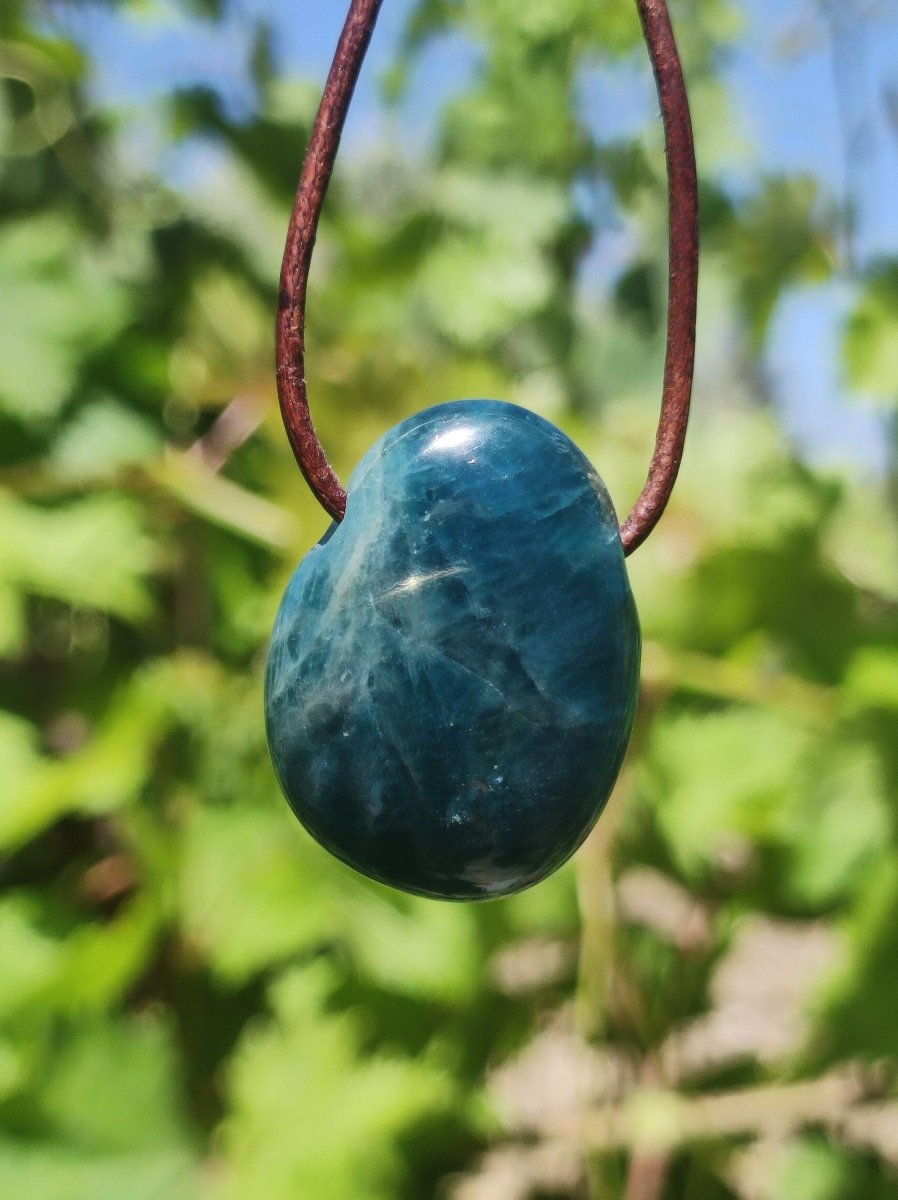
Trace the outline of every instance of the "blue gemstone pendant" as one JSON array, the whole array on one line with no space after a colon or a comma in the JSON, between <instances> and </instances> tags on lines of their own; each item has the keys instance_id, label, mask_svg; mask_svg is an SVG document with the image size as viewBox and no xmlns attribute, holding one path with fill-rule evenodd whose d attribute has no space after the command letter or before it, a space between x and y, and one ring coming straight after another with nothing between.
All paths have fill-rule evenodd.
<instances>
[{"instance_id":1,"label":"blue gemstone pendant","mask_svg":"<svg viewBox=\"0 0 898 1200\"><path fill-rule=\"evenodd\" d=\"M282 600L271 641L266 680L266 722L271 755L282 787L299 820L322 845L361 873L401 889L439 899L482 899L516 892L546 877L569 857L590 831L612 790L630 737L638 688L640 637L614 510L606 489L587 459L561 431L528 410L495 401L472 400L431 407L396 426L369 451L350 480L346 513L299 565Z\"/></svg>"}]
</instances>

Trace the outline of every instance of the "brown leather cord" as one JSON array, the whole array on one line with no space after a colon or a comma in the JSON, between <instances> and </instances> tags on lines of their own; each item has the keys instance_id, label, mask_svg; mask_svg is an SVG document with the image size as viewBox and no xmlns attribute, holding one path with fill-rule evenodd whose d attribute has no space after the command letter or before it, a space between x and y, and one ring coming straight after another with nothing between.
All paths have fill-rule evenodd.
<instances>
[{"instance_id":1,"label":"brown leather cord","mask_svg":"<svg viewBox=\"0 0 898 1200\"><path fill-rule=\"evenodd\" d=\"M625 554L629 554L647 538L666 507L679 470L688 421L693 374L698 273L698 186L688 99L682 69L665 0L636 0L656 80L665 132L669 193L669 291L666 357L661 411L653 456L644 489L620 529ZM328 461L312 424L305 379L304 331L308 278L317 227L352 96L383 0L352 0L314 125L289 226L281 273L277 325L277 381L282 415L289 440L301 470L315 496L335 520L343 519L347 495Z\"/></svg>"}]
</instances>

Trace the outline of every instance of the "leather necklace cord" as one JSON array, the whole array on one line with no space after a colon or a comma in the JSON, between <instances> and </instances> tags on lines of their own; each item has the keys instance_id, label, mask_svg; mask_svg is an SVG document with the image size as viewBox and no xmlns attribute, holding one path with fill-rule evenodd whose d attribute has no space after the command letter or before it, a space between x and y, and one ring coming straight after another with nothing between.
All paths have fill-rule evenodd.
<instances>
[{"instance_id":1,"label":"leather necklace cord","mask_svg":"<svg viewBox=\"0 0 898 1200\"><path fill-rule=\"evenodd\" d=\"M664 511L676 481L685 442L693 378L699 254L697 172L687 91L666 0L636 0L657 87L665 134L669 204L669 278L666 352L660 418L646 484L620 529L624 554L630 554L648 537ZM308 279L318 223L356 84L383 0L352 0L327 80L309 144L290 220L280 279L276 335L277 382L281 411L287 435L302 473L322 506L337 522L345 515L346 493L329 462L314 429L309 407L305 374L305 318Z\"/></svg>"}]
</instances>

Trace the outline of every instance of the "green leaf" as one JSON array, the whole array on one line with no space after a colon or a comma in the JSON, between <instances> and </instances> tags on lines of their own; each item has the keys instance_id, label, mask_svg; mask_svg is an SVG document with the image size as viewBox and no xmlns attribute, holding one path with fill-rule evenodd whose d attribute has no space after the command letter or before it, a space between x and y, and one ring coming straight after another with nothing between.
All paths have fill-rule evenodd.
<instances>
[{"instance_id":1,"label":"green leaf","mask_svg":"<svg viewBox=\"0 0 898 1200\"><path fill-rule=\"evenodd\" d=\"M435 1002L462 1004L473 999L481 985L486 966L479 943L475 911L470 906L438 904L425 900L396 900L385 891L359 895L350 908L347 936L365 976L388 990Z\"/></svg>"},{"instance_id":2,"label":"green leaf","mask_svg":"<svg viewBox=\"0 0 898 1200\"><path fill-rule=\"evenodd\" d=\"M206 714L217 676L204 659L186 654L145 665L114 693L93 737L79 750L62 759L24 757L25 732L20 727L6 726L19 731L12 733L8 751L19 768L18 785L0 806L0 846L9 849L19 846L67 812L102 815L135 803L152 772L154 755L162 736L176 723L192 724ZM0 764L3 751L3 724L0 720Z\"/></svg>"},{"instance_id":3,"label":"green leaf","mask_svg":"<svg viewBox=\"0 0 898 1200\"><path fill-rule=\"evenodd\" d=\"M842 1200L856 1193L851 1186L852 1172L850 1164L843 1152L819 1139L804 1138L787 1147L775 1169L769 1194L771 1200Z\"/></svg>"},{"instance_id":4,"label":"green leaf","mask_svg":"<svg viewBox=\"0 0 898 1200\"><path fill-rule=\"evenodd\" d=\"M38 732L29 722L11 713L0 710L0 774L4 781L4 786L9 796L15 796L24 785L40 760L37 750Z\"/></svg>"},{"instance_id":5,"label":"green leaf","mask_svg":"<svg viewBox=\"0 0 898 1200\"><path fill-rule=\"evenodd\" d=\"M40 1082L39 1097L43 1117L62 1141L96 1151L113 1152L185 1147L188 1141L178 1088L176 1046L171 1031L156 1013L137 1017L84 1022L71 1032L51 1058L48 1076Z\"/></svg>"},{"instance_id":6,"label":"green leaf","mask_svg":"<svg viewBox=\"0 0 898 1200\"><path fill-rule=\"evenodd\" d=\"M848 476L837 507L824 533L822 548L827 558L831 559L860 592L877 595L892 603L898 602L898 522L870 520L870 513L877 511L886 503L882 481L875 478L861 480L853 471ZM857 535L862 526L865 532L863 538Z\"/></svg>"},{"instance_id":7,"label":"green leaf","mask_svg":"<svg viewBox=\"0 0 898 1200\"><path fill-rule=\"evenodd\" d=\"M26 624L23 597L18 588L0 581L0 658L13 658L20 654L26 642Z\"/></svg>"},{"instance_id":8,"label":"green leaf","mask_svg":"<svg viewBox=\"0 0 898 1200\"><path fill-rule=\"evenodd\" d=\"M155 565L155 549L145 532L140 507L122 495L95 495L55 509L40 508L0 493L0 581L19 586L25 592L57 598L71 605L95 609L135 622L146 618L150 610L150 598L145 579Z\"/></svg>"},{"instance_id":9,"label":"green leaf","mask_svg":"<svg viewBox=\"0 0 898 1200\"><path fill-rule=\"evenodd\" d=\"M898 650L886 646L863 648L853 658L845 682L843 692L849 711L882 710L898 714Z\"/></svg>"},{"instance_id":10,"label":"green leaf","mask_svg":"<svg viewBox=\"0 0 898 1200\"><path fill-rule=\"evenodd\" d=\"M155 455L161 448L161 439L147 420L114 400L108 398L96 401L80 409L75 418L64 428L51 453L50 462L57 474L67 479L84 479L107 474Z\"/></svg>"},{"instance_id":11,"label":"green leaf","mask_svg":"<svg viewBox=\"0 0 898 1200\"><path fill-rule=\"evenodd\" d=\"M235 394L248 386L256 385L261 372L267 368L270 356L271 318L269 309L241 278L221 270L212 270L196 282L187 315L185 334L171 349L170 374L174 390L194 404L205 399L219 403L222 395Z\"/></svg>"},{"instance_id":12,"label":"green leaf","mask_svg":"<svg viewBox=\"0 0 898 1200\"><path fill-rule=\"evenodd\" d=\"M876 269L865 282L845 328L843 351L849 379L852 385L883 405L892 408L898 403L898 262L889 262Z\"/></svg>"},{"instance_id":13,"label":"green leaf","mask_svg":"<svg viewBox=\"0 0 898 1200\"><path fill-rule=\"evenodd\" d=\"M818 182L812 176L774 178L766 181L733 228L726 230L726 247L741 285L742 302L756 346L761 345L780 295L787 287L805 283L819 283L828 278L834 267L833 243L835 223L833 212L824 210L820 202Z\"/></svg>"},{"instance_id":14,"label":"green leaf","mask_svg":"<svg viewBox=\"0 0 898 1200\"><path fill-rule=\"evenodd\" d=\"M436 328L446 336L463 345L475 347L495 340L524 318L540 309L549 298L552 281L548 265L535 256L522 256L513 245L460 236L453 240L445 239L431 253L420 275L419 288L422 303Z\"/></svg>"},{"instance_id":15,"label":"green leaf","mask_svg":"<svg viewBox=\"0 0 898 1200\"><path fill-rule=\"evenodd\" d=\"M180 906L186 934L223 980L238 984L263 969L328 941L342 928L340 868L299 829L283 803L278 802L271 787L271 806L256 808L248 806L197 809L188 823L182 843Z\"/></svg>"},{"instance_id":16,"label":"green leaf","mask_svg":"<svg viewBox=\"0 0 898 1200\"><path fill-rule=\"evenodd\" d=\"M36 1009L46 1018L53 1014L102 1011L118 1001L144 969L154 945L159 926L159 911L147 892L125 906L111 922L76 923L73 918L61 921L59 912L47 897L35 892L13 892L0 899L0 954L5 962L16 963L16 970L5 972L0 980L0 1017L21 1021Z\"/></svg>"},{"instance_id":17,"label":"green leaf","mask_svg":"<svg viewBox=\"0 0 898 1200\"><path fill-rule=\"evenodd\" d=\"M25 1200L172 1200L192 1200L196 1195L193 1165L188 1155L182 1150L134 1154L92 1155L63 1145L20 1140L0 1136L0 1194Z\"/></svg>"},{"instance_id":18,"label":"green leaf","mask_svg":"<svg viewBox=\"0 0 898 1200\"><path fill-rule=\"evenodd\" d=\"M163 908L147 885L135 897L123 906L112 921L105 923L91 922L72 933L67 940L64 972L60 976L49 999L61 1010L77 1013L105 1010L123 999L149 966L162 929Z\"/></svg>"},{"instance_id":19,"label":"green leaf","mask_svg":"<svg viewBox=\"0 0 898 1200\"><path fill-rule=\"evenodd\" d=\"M44 421L57 413L72 391L81 362L125 325L131 315L125 292L98 255L92 255L73 225L60 218L42 215L0 226L0 276L5 282L0 298L0 360L4 367L0 385L0 409L29 424Z\"/></svg>"},{"instance_id":20,"label":"green leaf","mask_svg":"<svg viewBox=\"0 0 898 1200\"><path fill-rule=\"evenodd\" d=\"M272 1020L251 1028L238 1048L230 1072L231 1116L222 1131L226 1178L218 1195L229 1200L294 1200L298 1196L327 1196L329 1200L392 1200L403 1177L404 1154L399 1140L422 1121L457 1107L458 1099L450 1079L426 1060L361 1055L359 1032L352 1016L328 1014L325 1004L333 983L323 962L313 967L288 973L272 987Z\"/></svg>"},{"instance_id":21,"label":"green leaf","mask_svg":"<svg viewBox=\"0 0 898 1200\"><path fill-rule=\"evenodd\" d=\"M435 211L454 227L487 233L499 243L525 251L546 246L556 236L570 218L570 202L564 188L559 185L509 173L480 175L446 169L434 178L432 202Z\"/></svg>"},{"instance_id":22,"label":"green leaf","mask_svg":"<svg viewBox=\"0 0 898 1200\"><path fill-rule=\"evenodd\" d=\"M52 986L58 977L65 949L59 936L41 927L41 908L36 898L21 893L5 896L0 903L0 959L9 964L15 964L15 969L0 973L0 1014L7 1017L28 1009Z\"/></svg>"},{"instance_id":23,"label":"green leaf","mask_svg":"<svg viewBox=\"0 0 898 1200\"><path fill-rule=\"evenodd\" d=\"M793 835L794 855L788 878L789 892L811 906L824 906L832 903L863 882L869 869L882 854L891 848L892 820L881 763L873 747L862 742L852 741L843 735L833 740L830 736L823 739L809 756L804 795L795 807Z\"/></svg>"},{"instance_id":24,"label":"green leaf","mask_svg":"<svg viewBox=\"0 0 898 1200\"><path fill-rule=\"evenodd\" d=\"M645 784L656 809L657 820L676 864L687 876L700 879L712 871L733 842L776 841L788 827L789 812L794 801L799 765L809 743L809 733L771 711L740 708L701 715L683 714L658 721L646 754Z\"/></svg>"},{"instance_id":25,"label":"green leaf","mask_svg":"<svg viewBox=\"0 0 898 1200\"><path fill-rule=\"evenodd\" d=\"M898 867L892 854L868 875L856 907L845 923L846 947L844 967L822 1006L822 1017L827 1036L822 1046L831 1057L861 1057L869 1060L898 1055L898 1029L894 1017L898 1009Z\"/></svg>"},{"instance_id":26,"label":"green leaf","mask_svg":"<svg viewBox=\"0 0 898 1200\"><path fill-rule=\"evenodd\" d=\"M16 1136L0 1135L0 1195L55 1200L182 1200L195 1195L194 1161L179 1094L174 1047L169 1031L158 1017L147 1015L140 1018L94 1022L55 1031L42 1064L28 1079L28 1093L15 1117Z\"/></svg>"}]
</instances>

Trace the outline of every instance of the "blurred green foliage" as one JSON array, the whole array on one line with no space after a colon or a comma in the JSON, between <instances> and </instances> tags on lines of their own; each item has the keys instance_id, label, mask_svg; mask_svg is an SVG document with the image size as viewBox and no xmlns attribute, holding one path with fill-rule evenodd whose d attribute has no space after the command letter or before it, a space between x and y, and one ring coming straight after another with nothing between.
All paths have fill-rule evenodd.
<instances>
[{"instance_id":1,"label":"blurred green foliage","mask_svg":"<svg viewBox=\"0 0 898 1200\"><path fill-rule=\"evenodd\" d=\"M297 827L278 794L263 739L260 676L269 626L288 573L326 524L293 465L275 410L271 325L284 229L318 87L278 79L260 41L245 48L257 74L257 108L236 119L211 90L166 95L153 113L172 145L204 147L212 166L189 188L135 166L125 114L88 103L91 62L27 0L7 0L0 14L0 889L0 1195L15 1200L401 1200L623 1195L630 1161L661 1148L668 1197L848 1200L898 1196L891 1065L898 1060L898 540L894 486L799 462L765 403L756 361L783 293L824 280L837 268L838 205L809 177L761 178L736 202L722 184L716 156L730 120L717 66L741 23L731 0L684 0L676 6L702 159L705 247L696 421L680 486L662 528L631 562L646 642L643 696L635 742L615 800L577 860L531 893L478 907L438 905L387 892L336 864ZM323 223L309 308L310 390L321 435L344 476L378 433L416 408L461 395L494 395L534 407L567 426L603 473L622 507L637 494L651 443L663 353L665 181L659 129L616 142L595 138L580 109L578 79L631 60L647 71L631 0L421 0L385 87L398 104L425 42L459 30L479 47L476 69L442 110L430 147L373 146L341 160ZM898 259L857 276L843 343L846 379L893 413L898 395ZM582 277L588 250L623 222L629 256L601 296ZM846 1066L877 1065L876 1087L828 1107L807 1103ZM724 1091L742 1098L741 1125L703 1125L698 1100ZM805 1014L794 1037L770 1042L788 1004ZM787 1116L771 1123L761 1085L779 1087ZM612 1106L618 1116L590 1127L583 1114ZM814 972L805 961L822 936L829 950ZM627 1200L641 1200L635 1167Z\"/></svg>"}]
</instances>

